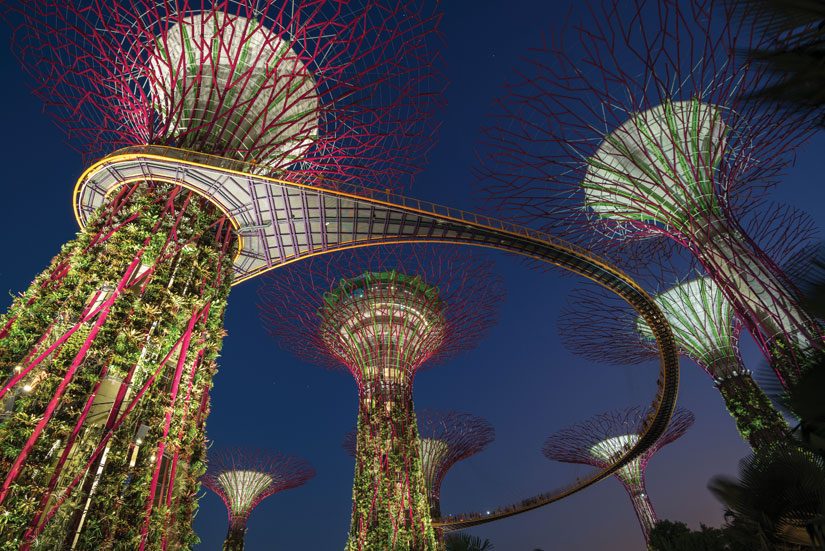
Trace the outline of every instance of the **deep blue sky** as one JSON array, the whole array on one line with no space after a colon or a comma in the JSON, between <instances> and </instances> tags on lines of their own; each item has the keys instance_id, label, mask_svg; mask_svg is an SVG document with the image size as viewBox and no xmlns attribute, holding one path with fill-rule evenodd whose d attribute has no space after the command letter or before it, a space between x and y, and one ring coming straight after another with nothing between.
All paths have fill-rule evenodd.
<instances>
[{"instance_id":1,"label":"deep blue sky","mask_svg":"<svg viewBox=\"0 0 825 551\"><path fill-rule=\"evenodd\" d=\"M489 508L565 484L588 468L548 462L539 452L542 442L549 433L607 409L647 403L655 392L655 365L616 368L589 365L561 348L556 335L555 320L569 290L580 282L573 278L527 270L516 258L495 254L509 293L497 325L479 348L418 376L415 395L417 407L452 408L484 416L496 427L497 439L484 453L456 466L442 489L442 508L446 513ZM356 421L356 389L349 375L306 365L279 351L258 322L255 309L256 281L234 288L226 321L227 332L207 431L219 446L244 445L270 447L309 458L319 473L307 486L266 499L251 517L247 542L249 551L277 549L335 550L343 548L349 521L353 461L341 448L341 439ZM566 11L568 2L513 0L503 2L443 2L449 86L440 140L414 190L415 196L460 207L474 207L472 185L473 148L480 125L517 61ZM43 114L40 104L32 97L7 47L8 32L3 28L0 62L5 84L0 94L4 106L0 150L4 165L5 231L1 234L0 289L15 292L24 288L76 230L70 207L71 189L83 168L79 156L67 147L62 134ZM682 520L691 525L722 523L720 507L705 488L712 475L735 473L738 459L747 452L708 377L692 364L684 361L679 404L695 411L697 423L685 437L661 451L650 463L647 487L660 517ZM627 496L617 482L609 480L571 498L527 514L472 530L505 551L543 549L628 551L642 549L644 544ZM817 138L800 152L796 166L772 197L808 210L822 225L825 215L823 138ZM219 549L226 531L225 509L217 497L207 493L195 523L204 550ZM750 345L744 354L751 367L762 363Z\"/></svg>"}]
</instances>

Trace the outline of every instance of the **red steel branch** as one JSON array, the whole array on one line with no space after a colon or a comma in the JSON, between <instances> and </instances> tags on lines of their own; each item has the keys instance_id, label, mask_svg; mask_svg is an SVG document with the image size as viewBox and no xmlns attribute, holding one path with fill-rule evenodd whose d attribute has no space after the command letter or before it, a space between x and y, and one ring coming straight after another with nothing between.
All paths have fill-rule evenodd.
<instances>
[{"instance_id":1,"label":"red steel branch","mask_svg":"<svg viewBox=\"0 0 825 551\"><path fill-rule=\"evenodd\" d=\"M425 245L394 245L351 250L312 259L277 270L265 277L259 290L261 318L267 330L281 345L306 361L337 369L341 369L341 358L326 346L320 331L321 319L319 315L325 293L335 288L340 280L357 277L367 272L395 271L412 276L419 275L430 287L436 287L443 303L446 327L442 338L424 345L431 348L420 359L431 365L475 346L489 326L495 322L497 305L503 298L501 277L493 274L491 262L478 259L450 247ZM362 383L359 366L347 365L360 387ZM421 366L409 366L413 373Z\"/></svg>"},{"instance_id":2,"label":"red steel branch","mask_svg":"<svg viewBox=\"0 0 825 551\"><path fill-rule=\"evenodd\" d=\"M14 28L14 47L20 62L35 82L35 90L76 148L92 159L126 146L152 144L173 146L258 163L261 173L289 173L288 179L335 187L340 181L397 189L409 182L434 142L437 113L444 84L438 51L440 15L425 0L302 0L166 0L162 1L50 0L9 7L8 19Z\"/></svg>"}]
</instances>

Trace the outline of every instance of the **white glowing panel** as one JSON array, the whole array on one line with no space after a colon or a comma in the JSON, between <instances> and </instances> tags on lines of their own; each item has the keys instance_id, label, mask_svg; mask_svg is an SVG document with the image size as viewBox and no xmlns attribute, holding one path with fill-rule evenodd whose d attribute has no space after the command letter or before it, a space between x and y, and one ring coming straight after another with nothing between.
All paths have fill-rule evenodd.
<instances>
[{"instance_id":1,"label":"white glowing panel","mask_svg":"<svg viewBox=\"0 0 825 551\"><path fill-rule=\"evenodd\" d=\"M160 113L180 113L170 131L172 136L183 135L181 147L195 146L201 151L222 152L225 156L247 158L244 154L254 147L266 155L254 160L260 165L283 168L302 158L317 136L319 104L314 78L287 41L277 36L260 21L218 12L208 12L188 17L174 25L155 41L155 49L150 53L149 66L153 74L148 84L153 107Z\"/></svg>"},{"instance_id":2,"label":"white glowing panel","mask_svg":"<svg viewBox=\"0 0 825 551\"><path fill-rule=\"evenodd\" d=\"M715 204L713 185L713 172L721 160L726 144L726 126L717 107L694 101L668 102L638 114L633 114L629 120L607 136L595 154L587 160L589 166L583 184L586 205L600 217L622 221L638 221L651 222L667 226L676 225L700 209L706 209Z\"/></svg>"}]
</instances>

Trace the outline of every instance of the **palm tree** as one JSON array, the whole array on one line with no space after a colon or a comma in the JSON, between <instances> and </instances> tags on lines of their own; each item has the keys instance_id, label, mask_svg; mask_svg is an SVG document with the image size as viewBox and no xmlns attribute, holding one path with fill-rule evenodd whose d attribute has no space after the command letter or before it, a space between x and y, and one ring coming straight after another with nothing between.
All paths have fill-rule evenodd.
<instances>
[{"instance_id":1,"label":"palm tree","mask_svg":"<svg viewBox=\"0 0 825 551\"><path fill-rule=\"evenodd\" d=\"M782 102L793 108L812 109L822 114L825 104L825 3L820 0L728 0L743 19L752 21L756 29L766 34L769 46L748 52L750 57L764 64L775 78L759 90L749 92L753 98ZM825 119L820 118L820 125L825 124Z\"/></svg>"},{"instance_id":2,"label":"palm tree","mask_svg":"<svg viewBox=\"0 0 825 551\"><path fill-rule=\"evenodd\" d=\"M714 478L709 485L711 491L727 509L731 535L742 534L749 538L759 551L770 551L785 548L790 544L804 544L819 549L825 549L822 535L825 522L825 461L820 455L790 444L759 451L741 461L739 481L722 476Z\"/></svg>"},{"instance_id":3,"label":"palm tree","mask_svg":"<svg viewBox=\"0 0 825 551\"><path fill-rule=\"evenodd\" d=\"M466 533L460 532L446 536L444 543L446 551L492 551L494 547L488 538L482 541L479 537L472 536Z\"/></svg>"}]
</instances>

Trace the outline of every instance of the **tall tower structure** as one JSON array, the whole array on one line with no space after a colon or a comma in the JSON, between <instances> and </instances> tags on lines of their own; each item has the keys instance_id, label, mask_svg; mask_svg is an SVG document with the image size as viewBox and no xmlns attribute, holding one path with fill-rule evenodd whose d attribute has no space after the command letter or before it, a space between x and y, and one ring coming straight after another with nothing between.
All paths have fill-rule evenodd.
<instances>
[{"instance_id":1,"label":"tall tower structure","mask_svg":"<svg viewBox=\"0 0 825 551\"><path fill-rule=\"evenodd\" d=\"M284 346L310 361L345 367L354 377L358 391L358 419L355 450L356 464L353 491L353 506L347 550L388 549L435 550L436 542L431 520L412 397L413 379L422 367L473 345L494 319L495 306L501 298L500 280L492 275L489 264L454 254L446 256L437 248L394 247L386 250L356 250L344 257L317 258L291 269L275 271L261 288L263 320L269 332Z\"/></svg>"},{"instance_id":2,"label":"tall tower structure","mask_svg":"<svg viewBox=\"0 0 825 551\"><path fill-rule=\"evenodd\" d=\"M302 459L264 450L238 449L228 449L215 453L210 453L208 470L202 479L203 484L218 495L227 507L229 526L223 549L227 551L243 551L248 518L256 506L266 498L276 493L301 486L313 477L315 473L311 466Z\"/></svg>"},{"instance_id":3,"label":"tall tower structure","mask_svg":"<svg viewBox=\"0 0 825 551\"><path fill-rule=\"evenodd\" d=\"M619 411L609 412L594 417L579 424L560 431L549 437L544 444L543 453L549 459L563 462L590 465L602 468L615 463L627 448L633 445L638 437L638 429L645 413L642 408L636 407ZM655 445L640 456L620 468L614 475L622 484L627 491L640 524L646 541L657 519L645 486L645 469L650 458L662 447L674 441L683 435L694 422L693 414L685 410L677 409L666 432Z\"/></svg>"},{"instance_id":4,"label":"tall tower structure","mask_svg":"<svg viewBox=\"0 0 825 551\"><path fill-rule=\"evenodd\" d=\"M495 430L485 419L471 414L452 411L443 412L432 410L423 410L419 416L419 427L421 454L425 480L427 487L432 517L437 518L441 516L440 496L442 481L455 464L480 452L495 439Z\"/></svg>"},{"instance_id":5,"label":"tall tower structure","mask_svg":"<svg viewBox=\"0 0 825 551\"><path fill-rule=\"evenodd\" d=\"M265 175L334 188L358 189L381 180L381 189L403 183L431 142L429 117L439 86L427 45L439 19L415 2L226 0L203 3L187 0L112 2L97 0L47 1L10 6L9 19L15 27L15 49L38 94L86 158L112 154L90 166L75 188L74 209L82 229L0 319L0 399L10 406L0 430L6 451L0 459L0 540L27 550L32 544L73 549L109 548L116 541L133 549L187 547L195 539L190 527L203 457L203 424L209 408L208 394L223 333L223 314L230 286L275 264L264 250L275 242L272 220L289 209L287 197L262 196L250 180ZM282 257L301 253L278 234Z\"/></svg>"},{"instance_id":6,"label":"tall tower structure","mask_svg":"<svg viewBox=\"0 0 825 551\"><path fill-rule=\"evenodd\" d=\"M486 184L492 198L504 212L590 246L614 250L625 242L656 238L687 249L711 276L760 345L781 380L788 386L803 372L812 352L823 349L822 332L810 314L804 311L787 276L741 227L741 207L755 208L754 199L765 185L775 183L792 156L788 154L810 134L812 119L805 114L789 114L779 106L746 100L747 92L768 84L772 75L736 55L742 49L759 48L762 38L758 29L745 27L734 15L732 5L708 0L691 2L665 1L655 9L640 0L631 3L603 0L587 16L600 19L599 25L584 24L571 36L559 37L559 46L540 51L529 76L509 87L509 96L501 99L501 123L486 131L489 148Z\"/></svg>"}]
</instances>

